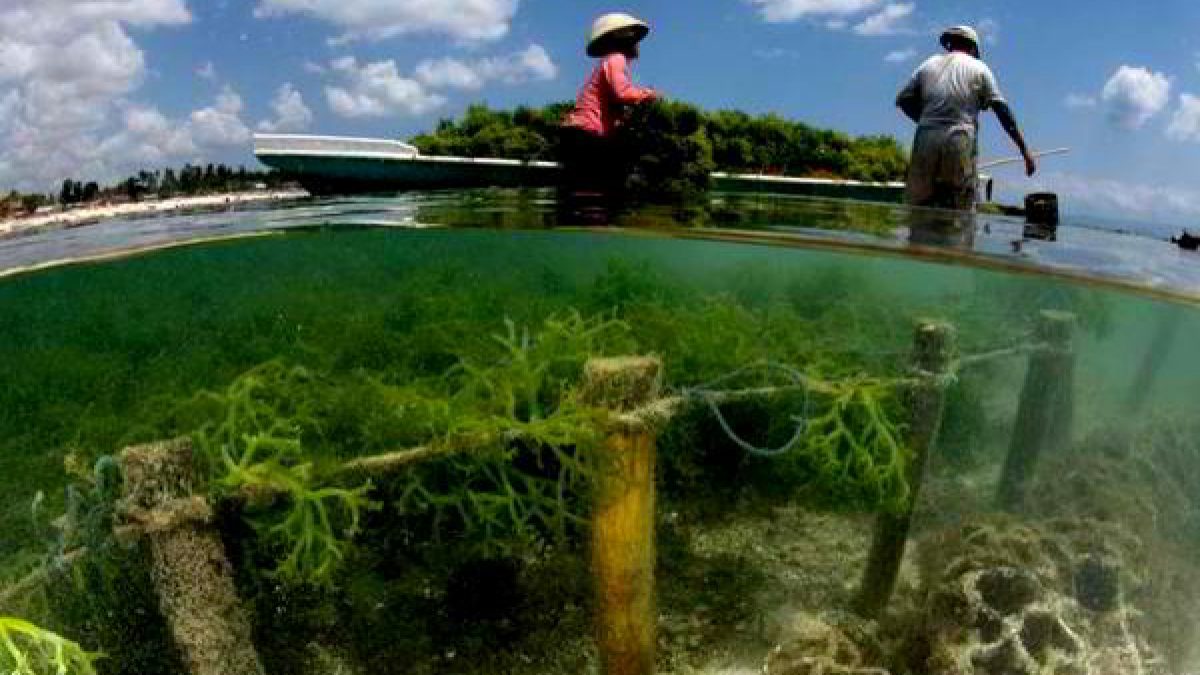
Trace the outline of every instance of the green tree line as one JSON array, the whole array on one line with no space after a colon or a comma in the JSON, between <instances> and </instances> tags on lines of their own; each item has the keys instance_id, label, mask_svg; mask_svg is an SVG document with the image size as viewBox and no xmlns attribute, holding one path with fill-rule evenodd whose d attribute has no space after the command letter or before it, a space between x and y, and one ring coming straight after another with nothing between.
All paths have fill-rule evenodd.
<instances>
[{"instance_id":1,"label":"green tree line","mask_svg":"<svg viewBox=\"0 0 1200 675\"><path fill-rule=\"evenodd\" d=\"M705 111L691 105L674 102L661 102L636 109L626 127L627 144L637 153L645 155L644 144L652 141L655 152L689 158L680 169L693 173L698 169L873 181L901 180L907 171L907 155L898 142L890 136L853 137L842 132L820 129L773 114L754 115L732 110ZM557 103L542 108L520 107L512 111L494 110L485 105L472 105L460 120L442 119L433 131L410 139L423 154L553 161L559 159L558 129L563 117L572 107L571 103Z\"/></svg>"}]
</instances>

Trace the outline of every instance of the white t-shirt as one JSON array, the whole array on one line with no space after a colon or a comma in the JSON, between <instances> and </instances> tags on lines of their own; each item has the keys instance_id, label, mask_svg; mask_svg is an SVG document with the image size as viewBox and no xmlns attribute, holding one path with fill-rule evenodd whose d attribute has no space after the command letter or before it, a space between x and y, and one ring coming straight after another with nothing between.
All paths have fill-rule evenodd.
<instances>
[{"instance_id":1,"label":"white t-shirt","mask_svg":"<svg viewBox=\"0 0 1200 675\"><path fill-rule=\"evenodd\" d=\"M994 103L1005 101L990 68L980 60L961 52L949 52L931 57L918 68L897 98L897 105L912 100L920 102L922 109L919 126L923 128L950 130L965 129L973 134L977 131L979 111L986 110Z\"/></svg>"}]
</instances>

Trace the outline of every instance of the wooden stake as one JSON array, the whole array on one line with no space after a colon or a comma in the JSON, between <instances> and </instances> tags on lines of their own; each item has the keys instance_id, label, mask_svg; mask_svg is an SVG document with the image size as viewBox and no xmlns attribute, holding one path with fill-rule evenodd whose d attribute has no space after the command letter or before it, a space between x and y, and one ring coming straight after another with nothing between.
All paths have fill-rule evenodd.
<instances>
[{"instance_id":1,"label":"wooden stake","mask_svg":"<svg viewBox=\"0 0 1200 675\"><path fill-rule=\"evenodd\" d=\"M120 528L129 536L135 533L146 538L151 553L151 574L162 610L190 675L260 675L264 672L253 644L251 626L236 593L231 568L218 532L211 525L212 511L203 497L192 494L194 479L191 441L183 440L125 449L121 456L125 490L118 509L127 526Z\"/></svg>"},{"instance_id":2,"label":"wooden stake","mask_svg":"<svg viewBox=\"0 0 1200 675\"><path fill-rule=\"evenodd\" d=\"M925 322L917 327L914 343L913 363L918 372L925 375L921 383L913 386L908 393L909 422L907 442L913 454L908 474L910 492L907 505L900 514L884 513L877 518L874 538L857 603L858 611L868 618L878 618L887 606L895 586L924 478L929 452L934 445L940 428L945 404L945 388L939 377L947 374L955 340L955 328L945 323Z\"/></svg>"},{"instance_id":3,"label":"wooden stake","mask_svg":"<svg viewBox=\"0 0 1200 675\"><path fill-rule=\"evenodd\" d=\"M584 402L613 412L596 460L595 507L591 540L591 556L596 596L596 637L604 675L652 675L655 671L655 655L657 614L655 598L655 488L656 430L653 424L641 422L631 413L655 400L659 395L661 362L653 358L592 359L585 368Z\"/></svg>"},{"instance_id":4,"label":"wooden stake","mask_svg":"<svg viewBox=\"0 0 1200 675\"><path fill-rule=\"evenodd\" d=\"M1129 393L1126 404L1130 412L1137 413L1141 412L1150 398L1149 394L1158 378L1169 354L1176 342L1185 312L1175 306L1165 306L1160 311L1164 312L1160 319L1152 342L1142 362Z\"/></svg>"},{"instance_id":5,"label":"wooden stake","mask_svg":"<svg viewBox=\"0 0 1200 675\"><path fill-rule=\"evenodd\" d=\"M1073 432L1075 360L1072 343L1076 325L1076 317L1070 313L1055 311L1042 311L1036 330L1038 340L1048 345L1046 349L1031 355L1025 382L1021 394L1017 416L1009 451L996 498L998 507L1005 511L1018 512L1022 507L1028 482L1033 476L1040 457L1047 450L1067 450Z\"/></svg>"}]
</instances>

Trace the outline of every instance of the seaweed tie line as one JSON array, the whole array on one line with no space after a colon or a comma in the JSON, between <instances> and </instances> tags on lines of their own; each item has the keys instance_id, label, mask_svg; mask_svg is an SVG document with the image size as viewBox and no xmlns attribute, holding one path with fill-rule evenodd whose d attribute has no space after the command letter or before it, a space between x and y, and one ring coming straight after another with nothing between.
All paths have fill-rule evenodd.
<instances>
[{"instance_id":1,"label":"seaweed tie line","mask_svg":"<svg viewBox=\"0 0 1200 675\"><path fill-rule=\"evenodd\" d=\"M747 366L697 387L684 388L681 393L685 399L697 399L706 403L716 418L722 429L732 442L753 456L764 458L776 458L787 454L800 445L804 438L808 426L809 392L807 384L808 378L798 370L786 365L768 361ZM794 434L784 445L777 448L763 448L753 445L742 438L734 431L721 410L719 401L723 393L714 388L755 371L776 372L781 373L791 380L791 385L804 395L803 412L799 415L790 417L795 424Z\"/></svg>"}]
</instances>

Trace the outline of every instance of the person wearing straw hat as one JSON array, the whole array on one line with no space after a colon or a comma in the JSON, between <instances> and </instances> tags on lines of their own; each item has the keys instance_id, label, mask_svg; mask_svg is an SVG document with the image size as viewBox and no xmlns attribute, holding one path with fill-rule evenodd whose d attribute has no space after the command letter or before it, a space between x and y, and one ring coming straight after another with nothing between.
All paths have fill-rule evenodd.
<instances>
[{"instance_id":1,"label":"person wearing straw hat","mask_svg":"<svg viewBox=\"0 0 1200 675\"><path fill-rule=\"evenodd\" d=\"M619 146L615 139L629 107L661 98L655 90L634 85L629 74L629 63L639 57L639 44L650 32L649 24L626 13L610 13L595 19L586 48L587 55L600 60L578 94L574 109L564 118L560 154L566 169L567 181L575 187L583 186L615 188L624 177Z\"/></svg>"},{"instance_id":2,"label":"person wearing straw hat","mask_svg":"<svg viewBox=\"0 0 1200 675\"><path fill-rule=\"evenodd\" d=\"M972 211L976 203L979 112L990 108L1025 160L1027 175L1032 176L1037 170L1035 159L1028 149L1023 136L990 68L981 59L979 34L970 26L955 26L944 31L939 40L946 53L933 56L921 65L897 97L896 106L918 125L914 140L907 184L907 199L910 205Z\"/></svg>"}]
</instances>

